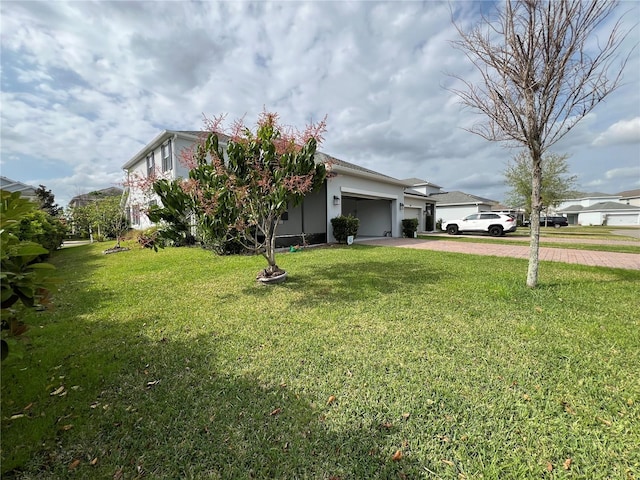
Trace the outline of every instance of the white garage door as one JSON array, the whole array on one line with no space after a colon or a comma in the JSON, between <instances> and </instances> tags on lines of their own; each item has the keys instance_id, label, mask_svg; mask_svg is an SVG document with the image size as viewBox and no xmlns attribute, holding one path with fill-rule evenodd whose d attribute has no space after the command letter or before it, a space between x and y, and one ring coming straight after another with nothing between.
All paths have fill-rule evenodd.
<instances>
[{"instance_id":1,"label":"white garage door","mask_svg":"<svg viewBox=\"0 0 640 480\"><path fill-rule=\"evenodd\" d=\"M618 225L619 226L638 225L638 221L639 215L637 214L607 214L607 225L610 226Z\"/></svg>"},{"instance_id":2,"label":"white garage door","mask_svg":"<svg viewBox=\"0 0 640 480\"><path fill-rule=\"evenodd\" d=\"M405 207L404 210L404 219L409 219L414 218L418 220L418 231L420 231L424 230L421 219L421 209L417 208Z\"/></svg>"}]
</instances>

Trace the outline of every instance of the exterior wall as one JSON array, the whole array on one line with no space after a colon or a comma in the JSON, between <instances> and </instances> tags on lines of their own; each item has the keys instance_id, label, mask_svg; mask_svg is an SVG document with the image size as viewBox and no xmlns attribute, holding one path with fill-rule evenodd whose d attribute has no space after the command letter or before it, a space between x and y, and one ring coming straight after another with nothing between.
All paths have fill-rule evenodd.
<instances>
[{"instance_id":1,"label":"exterior wall","mask_svg":"<svg viewBox=\"0 0 640 480\"><path fill-rule=\"evenodd\" d=\"M145 213L151 200L154 200L154 198L150 198L137 188L131 187L129 191L129 195L127 199L127 208L130 212L130 218L132 219L131 226L133 229L143 230L152 226L153 225L148 218ZM146 161L144 159L129 170L130 178L147 178ZM135 209L139 209L139 222L136 222L133 217L133 212ZM158 201L157 197L154 195L155 200Z\"/></svg>"},{"instance_id":2,"label":"exterior wall","mask_svg":"<svg viewBox=\"0 0 640 480\"><path fill-rule=\"evenodd\" d=\"M287 243L283 237L295 237L289 242L292 244L302 243L302 234L305 234L305 239L310 243L326 243L326 184L319 190L306 196L301 204L296 207L290 207L287 213L287 219L282 221L277 230L277 236L283 238L281 243Z\"/></svg>"},{"instance_id":3,"label":"exterior wall","mask_svg":"<svg viewBox=\"0 0 640 480\"><path fill-rule=\"evenodd\" d=\"M598 225L602 225L603 221L603 216L601 212L587 212L578 214L578 223L583 226Z\"/></svg>"}]
</instances>

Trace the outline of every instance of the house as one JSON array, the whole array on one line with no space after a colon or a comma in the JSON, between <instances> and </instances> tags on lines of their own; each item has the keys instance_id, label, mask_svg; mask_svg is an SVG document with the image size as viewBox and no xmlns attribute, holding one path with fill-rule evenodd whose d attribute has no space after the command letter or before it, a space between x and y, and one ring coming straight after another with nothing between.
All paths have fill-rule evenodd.
<instances>
[{"instance_id":1,"label":"house","mask_svg":"<svg viewBox=\"0 0 640 480\"><path fill-rule=\"evenodd\" d=\"M92 202L96 201L102 198L117 196L122 196L123 190L119 188L115 187L109 187L104 189L103 189L84 194L77 195L73 197L70 201L68 205L70 209L78 207L82 207L87 205Z\"/></svg>"},{"instance_id":2,"label":"house","mask_svg":"<svg viewBox=\"0 0 640 480\"><path fill-rule=\"evenodd\" d=\"M599 192L579 194L576 198L566 199L556 208L556 213L567 217L569 225L602 225L635 226L640 225L640 190L632 190L613 195Z\"/></svg>"},{"instance_id":3,"label":"house","mask_svg":"<svg viewBox=\"0 0 640 480\"><path fill-rule=\"evenodd\" d=\"M435 215L438 220L442 219L444 222L466 217L468 215L476 213L492 211L494 207L498 205L499 202L459 191L454 191L450 192L431 193L429 197L437 202Z\"/></svg>"},{"instance_id":4,"label":"house","mask_svg":"<svg viewBox=\"0 0 640 480\"><path fill-rule=\"evenodd\" d=\"M8 178L0 175L0 189L10 192L20 192L22 198L26 198L32 200L36 200L36 188L30 185L17 181Z\"/></svg>"},{"instance_id":5,"label":"house","mask_svg":"<svg viewBox=\"0 0 640 480\"><path fill-rule=\"evenodd\" d=\"M424 193L412 189L414 183L397 179L317 151L315 161L329 164L331 173L319 190L306 196L300 205L287 211L278 230L278 245L285 246L300 243L304 233L304 240L310 243L322 243L335 241L332 234L331 219L340 215L352 215L360 219L359 237L402 236L401 219L406 218L418 218L420 231L429 227L429 217L433 217L435 200ZM156 176L169 179L187 178L189 170L180 159L183 152L188 152L199 139L203 132L164 130L123 165L129 187L127 206L132 228L143 229L153 225L144 213L149 206L157 203L159 199L144 189L144 184ZM228 138L221 136L220 146L224 149Z\"/></svg>"},{"instance_id":6,"label":"house","mask_svg":"<svg viewBox=\"0 0 640 480\"><path fill-rule=\"evenodd\" d=\"M640 189L631 190L625 191L618 193L620 199L619 201L628 205L640 206Z\"/></svg>"}]
</instances>

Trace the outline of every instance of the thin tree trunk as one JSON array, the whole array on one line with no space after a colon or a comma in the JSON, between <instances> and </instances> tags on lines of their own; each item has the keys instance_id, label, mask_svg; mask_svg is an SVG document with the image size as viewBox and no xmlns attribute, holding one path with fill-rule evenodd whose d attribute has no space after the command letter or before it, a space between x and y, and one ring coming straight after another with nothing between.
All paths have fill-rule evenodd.
<instances>
[{"instance_id":1,"label":"thin tree trunk","mask_svg":"<svg viewBox=\"0 0 640 480\"><path fill-rule=\"evenodd\" d=\"M531 152L532 160L532 182L531 215L530 228L531 232L530 237L530 245L529 260L526 284L528 288L536 288L538 281L539 253L540 219L540 213L542 208L541 201L541 183L542 178L541 157L540 152Z\"/></svg>"}]
</instances>

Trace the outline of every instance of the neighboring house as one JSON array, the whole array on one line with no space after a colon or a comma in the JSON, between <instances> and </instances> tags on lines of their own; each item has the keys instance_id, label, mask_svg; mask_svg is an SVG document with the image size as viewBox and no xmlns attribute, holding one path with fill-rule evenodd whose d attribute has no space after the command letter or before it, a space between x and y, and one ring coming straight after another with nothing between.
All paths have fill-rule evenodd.
<instances>
[{"instance_id":1,"label":"neighboring house","mask_svg":"<svg viewBox=\"0 0 640 480\"><path fill-rule=\"evenodd\" d=\"M497 201L476 196L459 191L450 192L432 193L429 198L437 201L435 218L444 220L442 222L463 218L471 214L482 212L492 211L493 207L499 204Z\"/></svg>"},{"instance_id":2,"label":"neighboring house","mask_svg":"<svg viewBox=\"0 0 640 480\"><path fill-rule=\"evenodd\" d=\"M640 189L625 191L618 193L618 195L620 198L620 202L629 205L640 206Z\"/></svg>"},{"instance_id":3,"label":"neighboring house","mask_svg":"<svg viewBox=\"0 0 640 480\"><path fill-rule=\"evenodd\" d=\"M352 215L360 219L359 237L401 236L401 219L418 217L421 231L428 227L429 216L433 217L435 200L420 192L411 190L413 183L397 179L330 156L317 151L316 162L328 163L331 173L319 190L306 196L300 206L287 210L278 229L278 244L284 246L299 243L303 234L306 242L313 243L335 242L332 234L331 219L340 215ZM144 192L144 182L157 177L170 179L187 178L189 169L179 160L183 151L188 151L199 139L202 132L165 130L123 165L128 179L129 191L127 203L132 228L143 229L152 225L145 213L149 206L160 201L157 197ZM224 149L228 138L221 136L220 146Z\"/></svg>"},{"instance_id":4,"label":"neighboring house","mask_svg":"<svg viewBox=\"0 0 640 480\"><path fill-rule=\"evenodd\" d=\"M640 225L640 190L625 191L615 195L597 192L581 194L575 198L564 200L556 209L556 213L567 217L567 221L571 225L604 225L635 226Z\"/></svg>"},{"instance_id":5,"label":"neighboring house","mask_svg":"<svg viewBox=\"0 0 640 480\"><path fill-rule=\"evenodd\" d=\"M73 208L86 206L90 203L98 200L102 198L117 196L122 196L123 190L119 188L115 187L109 187L104 189L94 191L89 193L77 195L72 198L68 204L69 208Z\"/></svg>"},{"instance_id":6,"label":"neighboring house","mask_svg":"<svg viewBox=\"0 0 640 480\"><path fill-rule=\"evenodd\" d=\"M10 192L20 192L22 198L26 198L32 200L36 200L36 188L30 185L17 181L8 178L0 175L0 189Z\"/></svg>"}]
</instances>

